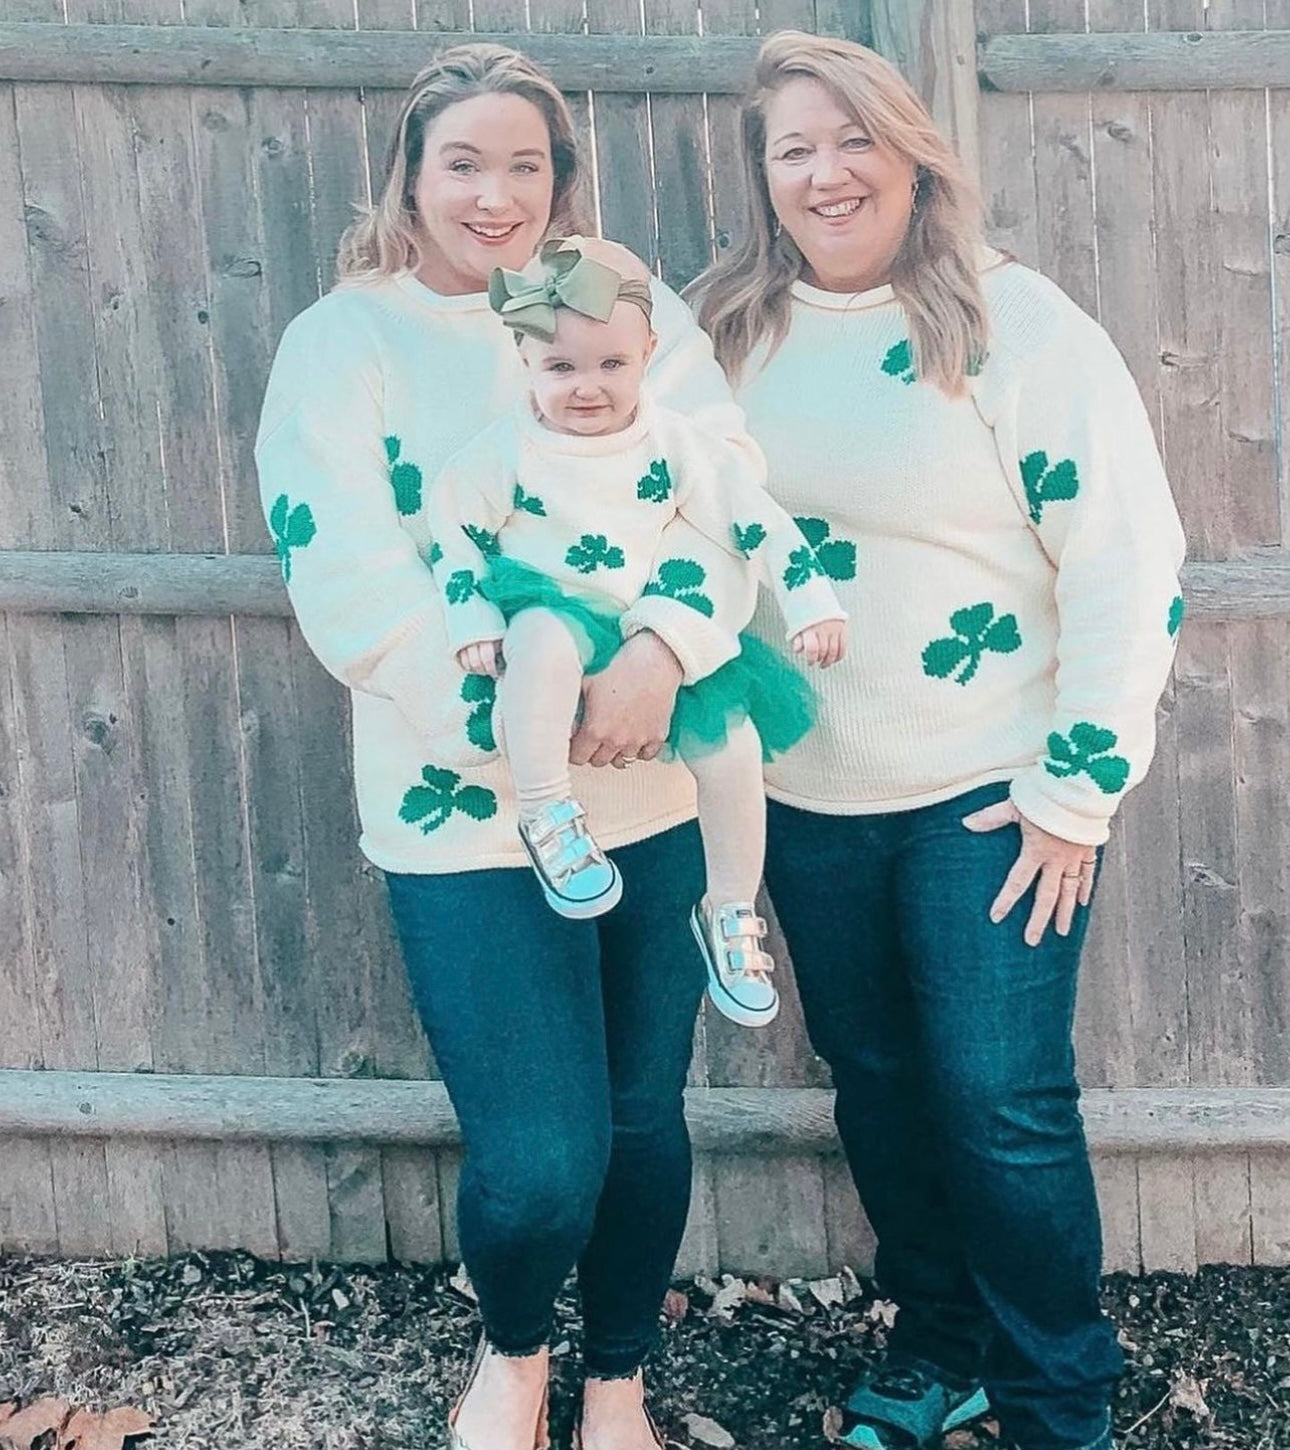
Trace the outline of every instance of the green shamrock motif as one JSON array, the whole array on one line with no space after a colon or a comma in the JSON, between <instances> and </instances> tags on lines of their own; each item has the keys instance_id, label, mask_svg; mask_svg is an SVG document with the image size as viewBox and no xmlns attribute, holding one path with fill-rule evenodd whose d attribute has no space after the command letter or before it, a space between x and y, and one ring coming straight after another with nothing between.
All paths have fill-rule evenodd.
<instances>
[{"instance_id":1,"label":"green shamrock motif","mask_svg":"<svg viewBox=\"0 0 1290 1450\"><path fill-rule=\"evenodd\" d=\"M583 534L577 544L570 547L565 556L565 563L583 574L593 574L597 568L616 569L624 567L625 559L623 550L615 545L610 545L605 534Z\"/></svg>"},{"instance_id":2,"label":"green shamrock motif","mask_svg":"<svg viewBox=\"0 0 1290 1450\"><path fill-rule=\"evenodd\" d=\"M401 441L397 436L391 435L383 439L397 510L400 515L407 516L417 513L421 506L422 498L422 472L416 465L406 461L400 461Z\"/></svg>"},{"instance_id":3,"label":"green shamrock motif","mask_svg":"<svg viewBox=\"0 0 1290 1450\"><path fill-rule=\"evenodd\" d=\"M669 497L672 490L672 484L667 463L664 459L658 459L651 462L648 473L637 482L637 498L643 501L664 503Z\"/></svg>"},{"instance_id":4,"label":"green shamrock motif","mask_svg":"<svg viewBox=\"0 0 1290 1450\"><path fill-rule=\"evenodd\" d=\"M795 521L828 577L838 583L854 579L856 574L856 545L851 541L833 538L831 534L831 526L823 519L812 517L796 517Z\"/></svg>"},{"instance_id":5,"label":"green shamrock motif","mask_svg":"<svg viewBox=\"0 0 1290 1450\"><path fill-rule=\"evenodd\" d=\"M1072 726L1068 736L1055 732L1049 734L1047 744L1050 758L1043 763L1047 772L1057 778L1069 778L1082 772L1088 774L1103 793L1114 794L1124 789L1130 770L1128 759L1109 753L1119 743L1115 731L1086 722L1080 722Z\"/></svg>"},{"instance_id":6,"label":"green shamrock motif","mask_svg":"<svg viewBox=\"0 0 1290 1450\"><path fill-rule=\"evenodd\" d=\"M899 379L906 384L916 383L916 374L911 343L908 339L902 339L888 350L881 365L883 373Z\"/></svg>"},{"instance_id":7,"label":"green shamrock motif","mask_svg":"<svg viewBox=\"0 0 1290 1450\"><path fill-rule=\"evenodd\" d=\"M463 680L459 697L472 707L467 719L466 732L468 740L480 750L491 753L497 749L492 720L496 694L496 681L488 675L467 674Z\"/></svg>"},{"instance_id":8,"label":"green shamrock motif","mask_svg":"<svg viewBox=\"0 0 1290 1450\"><path fill-rule=\"evenodd\" d=\"M450 575L445 586L444 593L449 604L463 604L468 602L474 593L479 592L479 584L472 570L462 568Z\"/></svg>"},{"instance_id":9,"label":"green shamrock motif","mask_svg":"<svg viewBox=\"0 0 1290 1450\"><path fill-rule=\"evenodd\" d=\"M513 506L516 511L523 511L535 516L546 517L546 510L544 502L539 496L527 494L522 486L518 482L514 488Z\"/></svg>"},{"instance_id":10,"label":"green shamrock motif","mask_svg":"<svg viewBox=\"0 0 1290 1450\"><path fill-rule=\"evenodd\" d=\"M824 577L825 570L809 545L804 544L790 553L788 564L783 571L783 581L787 589L791 591L803 586L814 576Z\"/></svg>"},{"instance_id":11,"label":"green shamrock motif","mask_svg":"<svg viewBox=\"0 0 1290 1450\"><path fill-rule=\"evenodd\" d=\"M1167 621L1167 630L1170 638L1176 638L1183 622L1185 611L1185 602L1181 594L1174 597L1170 605Z\"/></svg>"},{"instance_id":12,"label":"green shamrock motif","mask_svg":"<svg viewBox=\"0 0 1290 1450\"><path fill-rule=\"evenodd\" d=\"M432 541L428 556L428 564L432 569L443 560L443 552L442 548L437 541Z\"/></svg>"},{"instance_id":13,"label":"green shamrock motif","mask_svg":"<svg viewBox=\"0 0 1290 1450\"><path fill-rule=\"evenodd\" d=\"M1079 490L1078 472L1073 459L1061 460L1050 467L1047 453L1039 449L1026 456L1019 464L1029 506L1029 516L1034 524L1039 525L1045 504L1056 501L1067 501L1075 498Z\"/></svg>"},{"instance_id":14,"label":"green shamrock motif","mask_svg":"<svg viewBox=\"0 0 1290 1450\"><path fill-rule=\"evenodd\" d=\"M498 536L495 532L470 524L464 524L462 528L467 537L473 542L482 555L486 557L496 557L502 552Z\"/></svg>"},{"instance_id":15,"label":"green shamrock motif","mask_svg":"<svg viewBox=\"0 0 1290 1450\"><path fill-rule=\"evenodd\" d=\"M689 606L707 617L712 617L714 610L713 602L701 589L706 580L706 571L696 560L675 557L660 564L655 577L645 587L642 593L670 598Z\"/></svg>"},{"instance_id":16,"label":"green shamrock motif","mask_svg":"<svg viewBox=\"0 0 1290 1450\"><path fill-rule=\"evenodd\" d=\"M456 810L477 821L486 821L496 814L497 804L495 793L484 787L460 784L461 776L452 770L426 765L421 772L423 784L410 787L405 793L399 812L399 818L406 823L419 826L422 832L427 835L443 826Z\"/></svg>"},{"instance_id":17,"label":"green shamrock motif","mask_svg":"<svg viewBox=\"0 0 1290 1450\"><path fill-rule=\"evenodd\" d=\"M279 495L272 506L269 517L270 528L274 538L276 553L281 565L284 582L289 583L291 576L291 550L307 547L317 532L312 512L307 504L301 503L292 508L286 493Z\"/></svg>"},{"instance_id":18,"label":"green shamrock motif","mask_svg":"<svg viewBox=\"0 0 1290 1450\"><path fill-rule=\"evenodd\" d=\"M750 557L765 540L767 536L765 527L760 522L753 522L745 526L736 522L732 526L732 533L735 546L746 558Z\"/></svg>"},{"instance_id":19,"label":"green shamrock motif","mask_svg":"<svg viewBox=\"0 0 1290 1450\"><path fill-rule=\"evenodd\" d=\"M996 617L994 606L986 602L958 610L950 616L950 625L954 636L933 640L922 652L924 672L930 677L940 679L951 677L956 669L960 671L954 678L956 683L966 686L976 673L986 651L1004 654L1015 652L1022 644L1014 614L1008 613Z\"/></svg>"}]
</instances>

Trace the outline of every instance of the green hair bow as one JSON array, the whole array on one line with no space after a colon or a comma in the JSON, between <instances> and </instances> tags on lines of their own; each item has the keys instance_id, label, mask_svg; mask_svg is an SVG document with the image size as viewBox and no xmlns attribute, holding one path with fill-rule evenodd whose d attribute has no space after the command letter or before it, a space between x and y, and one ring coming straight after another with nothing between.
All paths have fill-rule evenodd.
<instances>
[{"instance_id":1,"label":"green hair bow","mask_svg":"<svg viewBox=\"0 0 1290 1450\"><path fill-rule=\"evenodd\" d=\"M535 281L522 274L497 267L491 275L489 285L489 303L509 328L548 343L555 339L556 307L567 307L596 321L607 322L620 295L645 308L634 283L624 281L614 269L585 255L563 239L551 239L542 247L539 258L543 274Z\"/></svg>"}]
</instances>

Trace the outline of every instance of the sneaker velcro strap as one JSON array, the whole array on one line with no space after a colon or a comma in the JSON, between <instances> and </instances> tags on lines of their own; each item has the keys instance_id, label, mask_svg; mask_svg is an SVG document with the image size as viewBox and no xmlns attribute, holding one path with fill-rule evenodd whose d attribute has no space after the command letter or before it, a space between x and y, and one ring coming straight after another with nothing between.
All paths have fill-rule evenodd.
<instances>
[{"instance_id":1,"label":"sneaker velcro strap","mask_svg":"<svg viewBox=\"0 0 1290 1450\"><path fill-rule=\"evenodd\" d=\"M541 816L530 822L528 828L531 841L536 845L541 845L553 835L583 817L585 813L581 805L575 800L567 799L556 803L545 809Z\"/></svg>"},{"instance_id":2,"label":"sneaker velcro strap","mask_svg":"<svg viewBox=\"0 0 1290 1450\"><path fill-rule=\"evenodd\" d=\"M774 965L773 960L768 954L758 951L749 951L738 948L727 948L726 953L728 969L742 973L754 972L767 973L773 970Z\"/></svg>"}]
</instances>

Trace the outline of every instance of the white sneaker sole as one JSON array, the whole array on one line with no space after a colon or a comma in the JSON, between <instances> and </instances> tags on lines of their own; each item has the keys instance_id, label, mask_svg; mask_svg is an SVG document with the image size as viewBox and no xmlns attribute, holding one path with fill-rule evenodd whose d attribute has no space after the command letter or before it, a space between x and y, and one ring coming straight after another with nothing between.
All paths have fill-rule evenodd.
<instances>
[{"instance_id":1,"label":"white sneaker sole","mask_svg":"<svg viewBox=\"0 0 1290 1450\"><path fill-rule=\"evenodd\" d=\"M738 1002L725 988L711 954L705 932L695 907L690 914L691 929L705 964L707 975L709 996L717 1010L724 1016L739 1025L755 1028L770 1025L778 1015L781 1000L777 994L772 1005L763 1011L751 1009Z\"/></svg>"},{"instance_id":2,"label":"white sneaker sole","mask_svg":"<svg viewBox=\"0 0 1290 1450\"><path fill-rule=\"evenodd\" d=\"M521 831L520 838L548 904L558 914L567 919L576 920L592 919L613 909L621 900L623 888L621 875L615 863L610 859L609 863L612 873L611 883L601 894L584 902L560 896L548 886L525 837Z\"/></svg>"}]
</instances>

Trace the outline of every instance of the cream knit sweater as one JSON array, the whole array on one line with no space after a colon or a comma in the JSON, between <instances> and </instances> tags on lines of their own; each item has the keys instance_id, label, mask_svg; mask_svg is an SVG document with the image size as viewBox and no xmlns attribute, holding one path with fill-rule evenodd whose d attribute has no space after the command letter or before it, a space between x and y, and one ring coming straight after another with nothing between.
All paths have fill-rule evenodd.
<instances>
[{"instance_id":1,"label":"cream knit sweater","mask_svg":"<svg viewBox=\"0 0 1290 1450\"><path fill-rule=\"evenodd\" d=\"M256 449L263 505L301 631L325 667L352 690L355 781L364 852L379 868L434 874L528 863L518 840L514 797L506 764L493 758L491 680L462 674L450 649L442 598L431 577L427 500L434 480L449 456L514 406L525 386L515 344L482 295L442 296L407 277L377 285L331 292L294 320L283 337L271 372ZM696 562L711 618L683 600L656 593L637 602L634 624L657 632L679 656L688 682L708 674L738 651L737 633L750 615L756 586L745 567L678 519L672 539ZM707 341L675 294L656 283L653 318L660 342L647 374L653 395L699 422L716 448L729 447L758 478L762 466ZM624 844L693 818L694 781L683 765L656 764L634 771L578 769L574 783L606 847Z\"/></svg>"},{"instance_id":2,"label":"cream knit sweater","mask_svg":"<svg viewBox=\"0 0 1290 1450\"><path fill-rule=\"evenodd\" d=\"M768 794L780 802L833 815L900 811L948 799L986 782L1008 780L1021 813L1049 832L1079 843L1101 844L1123 793L1144 776L1154 750L1156 703L1170 669L1182 608L1178 582L1184 540L1145 409L1130 375L1107 334L1050 281L991 252L982 259L991 330L988 358L965 397L954 400L913 376L907 319L888 286L850 297L795 284L789 335L772 357L754 356L738 393L752 433L767 455L770 491L798 519L833 578L851 618L847 659L820 676L821 720L814 731L767 769Z\"/></svg>"}]
</instances>

